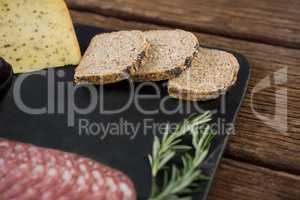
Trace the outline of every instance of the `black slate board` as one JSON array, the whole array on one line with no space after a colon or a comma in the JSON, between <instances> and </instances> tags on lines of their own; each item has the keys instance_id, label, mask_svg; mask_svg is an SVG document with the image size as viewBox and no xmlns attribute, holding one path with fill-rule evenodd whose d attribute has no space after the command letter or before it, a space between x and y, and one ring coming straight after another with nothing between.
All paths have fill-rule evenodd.
<instances>
[{"instance_id":1,"label":"black slate board","mask_svg":"<svg viewBox=\"0 0 300 200\"><path fill-rule=\"evenodd\" d=\"M146 115L140 112L134 104L130 104L129 108L120 113L111 115L100 113L99 108L88 114L74 114L75 127L68 127L68 116L70 119L70 113L65 112L62 114L55 113L51 114L41 114L33 115L25 113L19 109L15 102L14 91L17 87L16 80L20 80L21 75L15 76L13 85L5 98L0 104L0 137L12 139L45 147L60 149L66 151L81 154L121 170L129 176L133 181L140 199L146 199L150 189L150 171L147 156L151 151L153 137L152 129L146 129L146 131L139 131L134 140L130 140L129 136L125 134L117 136L111 134L103 140L99 139L99 135L94 136L85 134L79 135L78 119L82 118L105 125L114 122L120 125L120 118L136 124L143 122L144 119L153 119L152 123L179 122L191 115L199 113L199 108L206 110L215 110L214 122L219 122L220 125L227 123L234 123L236 116L244 97L250 73L250 68L246 59L241 55L232 51L240 63L240 69L237 82L225 95L225 110L221 110L221 98L214 100L192 104L191 109L169 114L164 113L161 111L155 114ZM46 83L54 84L55 90L54 96L57 98L57 88L59 83L63 85L65 101L59 100L55 100L54 109L57 110L59 106L65 106L65 110L72 102L67 97L68 82L72 87L74 68L70 66L63 68L56 68L54 71L42 70L38 72L47 74L46 76L32 75L34 73L28 73L29 77L25 79L21 86L21 98L26 105L35 108L39 108L47 105L47 93L49 88ZM228 137L224 128L219 128L219 134L215 139L209 155L201 167L207 175L213 177L208 181L203 182L201 194L197 195L196 199L206 199L213 179L214 174L224 150ZM127 80L119 83L104 86L103 88L96 86L91 86L97 90L98 97L103 97L103 101L97 103L97 109L101 105L106 109L119 107L127 101L129 94L129 89ZM79 25L75 25L82 52L86 49L91 38L94 34L109 31L99 28L91 27ZM80 107L84 107L88 105L90 100L89 90L85 88L79 88L74 96L76 105ZM152 109L156 107L161 103L161 99L154 99L150 100L142 100L139 104L145 109ZM163 97L167 96L166 81L156 83ZM175 108L179 105L180 101L174 99L170 99L166 101L167 108ZM153 94L154 90L150 87L142 87L139 94ZM182 108L191 102L182 101L180 105ZM47 79L53 71L54 75L54 80ZM58 74L63 72L65 76L61 78ZM141 84L135 84L135 90ZM103 91L103 95L98 91ZM145 127L142 123L141 127Z\"/></svg>"}]
</instances>

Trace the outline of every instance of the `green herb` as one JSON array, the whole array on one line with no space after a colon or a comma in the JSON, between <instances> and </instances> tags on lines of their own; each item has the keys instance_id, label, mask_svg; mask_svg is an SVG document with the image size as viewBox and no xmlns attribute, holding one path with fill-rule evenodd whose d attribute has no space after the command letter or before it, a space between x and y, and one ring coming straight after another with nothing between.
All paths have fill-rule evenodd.
<instances>
[{"instance_id":1,"label":"green herb","mask_svg":"<svg viewBox=\"0 0 300 200\"><path fill-rule=\"evenodd\" d=\"M152 155L148 155L152 170L152 188L149 200L184 200L191 199L191 197L186 197L186 195L197 192L199 180L208 179L202 173L199 166L208 154L211 142L214 136L210 129L210 125L205 124L211 120L211 116L210 112L205 112L204 114L188 119L177 125L176 130L170 135L168 127L161 141L157 136L154 137L153 150ZM181 158L183 166L179 168L173 164L170 169L168 165L170 160L176 155L178 154L183 151ZM192 133L192 145L190 146L180 144L182 141L183 137L189 133ZM163 184L160 189L157 185L157 176L159 172L163 172ZM194 148L194 153L191 155L188 151Z\"/></svg>"}]
</instances>

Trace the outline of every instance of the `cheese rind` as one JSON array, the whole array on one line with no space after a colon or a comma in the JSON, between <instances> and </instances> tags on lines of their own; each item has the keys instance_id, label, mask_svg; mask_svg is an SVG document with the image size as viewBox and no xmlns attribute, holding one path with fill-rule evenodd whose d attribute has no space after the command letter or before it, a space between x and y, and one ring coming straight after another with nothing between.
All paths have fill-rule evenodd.
<instances>
[{"instance_id":1,"label":"cheese rind","mask_svg":"<svg viewBox=\"0 0 300 200\"><path fill-rule=\"evenodd\" d=\"M0 57L2 57L12 64L15 73L20 73L34 71L45 68L62 66L71 64L75 65L79 63L81 56L80 50L69 12L63 0L12 0L0 0Z\"/></svg>"}]
</instances>

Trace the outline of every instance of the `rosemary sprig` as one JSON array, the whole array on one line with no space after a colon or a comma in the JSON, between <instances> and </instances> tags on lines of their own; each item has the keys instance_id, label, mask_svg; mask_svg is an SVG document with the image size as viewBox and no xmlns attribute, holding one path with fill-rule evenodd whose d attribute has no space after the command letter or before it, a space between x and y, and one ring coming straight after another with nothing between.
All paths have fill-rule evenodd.
<instances>
[{"instance_id":1,"label":"rosemary sprig","mask_svg":"<svg viewBox=\"0 0 300 200\"><path fill-rule=\"evenodd\" d=\"M210 112L205 112L203 115L188 119L177 125L175 132L169 134L168 127L161 141L156 135L154 139L152 156L148 155L152 170L152 188L149 200L182 200L191 199L188 197L181 197L182 195L189 194L196 192L197 182L206 178L200 171L199 166L208 154L211 142L214 136L211 131L209 126L207 124L205 129L199 127L204 125L211 120L211 116ZM183 165L184 166L180 169L173 164L171 168L171 174L169 178L168 165L169 161L180 151L186 151L181 158ZM192 133L192 146L182 145L180 144L184 135L188 133ZM162 170L164 181L161 189L158 188L156 179L157 175ZM191 156L186 150L192 149L194 149L194 154Z\"/></svg>"}]
</instances>

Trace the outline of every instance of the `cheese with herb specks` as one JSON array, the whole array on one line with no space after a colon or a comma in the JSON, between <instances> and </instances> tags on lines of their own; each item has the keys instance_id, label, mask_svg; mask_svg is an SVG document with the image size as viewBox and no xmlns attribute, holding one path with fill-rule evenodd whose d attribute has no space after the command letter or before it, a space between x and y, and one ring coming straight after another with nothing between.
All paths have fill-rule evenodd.
<instances>
[{"instance_id":1,"label":"cheese with herb specks","mask_svg":"<svg viewBox=\"0 0 300 200\"><path fill-rule=\"evenodd\" d=\"M77 39L73 27L72 21L67 8L63 0L0 0L0 57L2 57L12 65L15 73L20 73L32 71L50 67L56 67L71 64L75 65L79 63L81 55Z\"/></svg>"}]
</instances>

